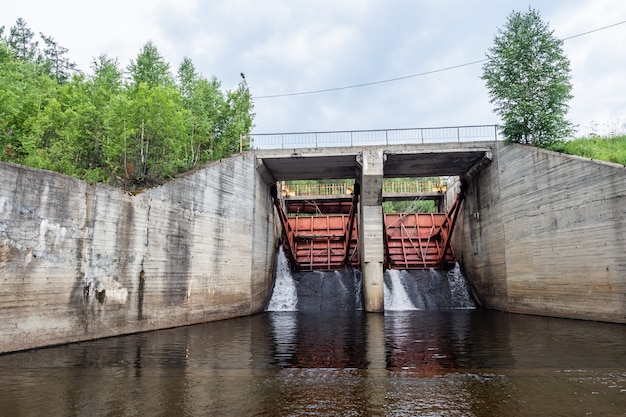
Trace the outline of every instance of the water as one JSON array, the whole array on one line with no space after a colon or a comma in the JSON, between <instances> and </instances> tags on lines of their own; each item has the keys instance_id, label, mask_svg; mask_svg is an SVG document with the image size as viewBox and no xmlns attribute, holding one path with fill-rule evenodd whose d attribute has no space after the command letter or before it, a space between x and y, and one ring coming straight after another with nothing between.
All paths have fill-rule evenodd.
<instances>
[{"instance_id":1,"label":"water","mask_svg":"<svg viewBox=\"0 0 626 417\"><path fill-rule=\"evenodd\" d=\"M450 271L385 271L385 314L363 313L361 302L361 275L355 270L291 274L283 257L279 263L273 296L268 305L268 312L255 316L0 356L0 416L12 416L320 416L626 416L626 326L621 325L509 314L476 309L468 286L458 267Z\"/></svg>"},{"instance_id":2,"label":"water","mask_svg":"<svg viewBox=\"0 0 626 417\"><path fill-rule=\"evenodd\" d=\"M362 278L359 271L350 269L330 272L315 271L291 272L286 258L281 248L277 258L276 282L266 311L297 311L362 310ZM453 309L476 308L468 283L457 264L451 271L425 270L411 271L401 270L386 270L384 274L384 305L386 311L399 311L437 309Z\"/></svg>"},{"instance_id":3,"label":"water","mask_svg":"<svg viewBox=\"0 0 626 417\"><path fill-rule=\"evenodd\" d=\"M398 311L417 310L417 308L407 292L405 286L406 279L403 279L407 271L389 270L385 272L384 303L385 310L392 311Z\"/></svg>"},{"instance_id":4,"label":"water","mask_svg":"<svg viewBox=\"0 0 626 417\"><path fill-rule=\"evenodd\" d=\"M0 416L340 416L623 416L626 411L626 326L621 325L518 315L479 310L447 310L388 311L385 315L357 311L273 312L237 319L0 356Z\"/></svg>"},{"instance_id":5,"label":"water","mask_svg":"<svg viewBox=\"0 0 626 417\"><path fill-rule=\"evenodd\" d=\"M291 272L286 258L281 247L277 259L276 277L273 292L267 307L266 311L306 311L310 312L334 310L345 311L362 310L361 283L361 276L358 270L348 269L337 271L317 271Z\"/></svg>"},{"instance_id":6,"label":"water","mask_svg":"<svg viewBox=\"0 0 626 417\"><path fill-rule=\"evenodd\" d=\"M291 274L287 259L281 246L277 258L277 269L275 273L275 280L273 292L267 308L268 311L297 311L297 291L295 283L291 276Z\"/></svg>"}]
</instances>

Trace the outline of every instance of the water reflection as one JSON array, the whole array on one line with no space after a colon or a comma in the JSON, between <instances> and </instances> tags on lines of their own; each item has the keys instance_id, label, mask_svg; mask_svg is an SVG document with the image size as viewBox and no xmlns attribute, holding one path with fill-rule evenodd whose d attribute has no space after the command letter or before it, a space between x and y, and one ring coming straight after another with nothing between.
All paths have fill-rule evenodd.
<instances>
[{"instance_id":1,"label":"water reflection","mask_svg":"<svg viewBox=\"0 0 626 417\"><path fill-rule=\"evenodd\" d=\"M297 313L297 326L292 326L291 319L287 319L287 325L283 326L279 316L283 321L290 314L278 313L269 313L272 319L274 342L277 352L291 349L291 354L289 358L283 356L283 366L298 368L367 368L366 347L364 340L364 321L367 316L359 312L327 312L315 314L309 313ZM384 333L376 336L384 340ZM287 328L291 330L292 334L287 335ZM342 319L337 320L338 313Z\"/></svg>"},{"instance_id":2,"label":"water reflection","mask_svg":"<svg viewBox=\"0 0 626 417\"><path fill-rule=\"evenodd\" d=\"M385 315L356 312L274 312L246 318L0 356L0 416L79 415L231 416L364 415L413 415L514 416L547 415L623 415L626 405L626 326L515 315L483 311L449 310L443 311L389 312Z\"/></svg>"},{"instance_id":3,"label":"water reflection","mask_svg":"<svg viewBox=\"0 0 626 417\"><path fill-rule=\"evenodd\" d=\"M508 337L500 336L510 334L507 321L492 320L500 316L482 312L474 314L468 311L446 310L442 311L400 312L388 312L384 315L355 312L302 313L288 312L268 312L275 349L275 363L283 367L306 368L345 368L402 370L416 372L422 375L434 375L455 371L461 368L496 368L513 365L514 361ZM477 323L472 316L480 316Z\"/></svg>"}]
</instances>

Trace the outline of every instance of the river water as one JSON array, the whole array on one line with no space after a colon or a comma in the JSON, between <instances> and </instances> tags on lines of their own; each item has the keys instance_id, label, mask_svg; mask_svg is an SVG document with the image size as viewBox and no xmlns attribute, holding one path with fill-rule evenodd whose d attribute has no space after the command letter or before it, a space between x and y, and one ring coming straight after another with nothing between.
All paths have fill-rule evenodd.
<instances>
[{"instance_id":1,"label":"river water","mask_svg":"<svg viewBox=\"0 0 626 417\"><path fill-rule=\"evenodd\" d=\"M358 312L268 312L255 316L0 356L0 416L433 416L622 416L626 414L626 326L610 324L518 315L483 310L395 311L384 315Z\"/></svg>"},{"instance_id":2,"label":"river water","mask_svg":"<svg viewBox=\"0 0 626 417\"><path fill-rule=\"evenodd\" d=\"M477 309L467 300L460 300L454 278L437 280L434 274L418 277L401 274L385 274L386 302L395 307L384 314L364 313L350 294L359 297L359 274L318 273L291 277L294 282L278 284L271 310L255 316L4 355L0 356L0 416L439 416L626 416L626 325L520 315ZM444 293L415 295L410 283L418 280L433 288L438 281ZM290 301L281 290L301 299ZM343 290L344 296L328 297Z\"/></svg>"}]
</instances>

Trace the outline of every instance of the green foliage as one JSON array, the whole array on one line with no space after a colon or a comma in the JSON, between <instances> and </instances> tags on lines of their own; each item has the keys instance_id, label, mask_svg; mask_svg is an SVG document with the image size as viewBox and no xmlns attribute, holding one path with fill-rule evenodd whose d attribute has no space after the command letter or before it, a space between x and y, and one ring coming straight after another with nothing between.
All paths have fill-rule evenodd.
<instances>
[{"instance_id":1,"label":"green foliage","mask_svg":"<svg viewBox=\"0 0 626 417\"><path fill-rule=\"evenodd\" d=\"M550 150L568 154L580 156L594 159L617 163L626 166L626 136L622 135L608 138L595 137L587 138L583 138L567 141L558 142L550 146Z\"/></svg>"},{"instance_id":2,"label":"green foliage","mask_svg":"<svg viewBox=\"0 0 626 417\"><path fill-rule=\"evenodd\" d=\"M38 42L34 40L34 33L27 25L26 21L22 18L18 18L15 26L10 29L10 34L8 38L8 44L14 52L17 59L25 61L32 61L36 59L37 55Z\"/></svg>"},{"instance_id":3,"label":"green foliage","mask_svg":"<svg viewBox=\"0 0 626 417\"><path fill-rule=\"evenodd\" d=\"M48 37L41 33L40 35L44 42L45 47L38 59L42 66L45 72L60 83L63 83L68 81L75 70L76 65L70 62L66 55L68 51L67 49L59 45L52 37Z\"/></svg>"},{"instance_id":4,"label":"green foliage","mask_svg":"<svg viewBox=\"0 0 626 417\"><path fill-rule=\"evenodd\" d=\"M186 58L181 65L177 84L168 64L162 57L154 44L148 42L128 67L129 75L128 82L117 61L101 54L92 64L93 75L88 77L77 71L65 58L66 50L41 33L46 49L39 51L32 32L20 18L8 38L0 31L0 145L0 159L57 171L93 182L104 182L129 188L137 188L160 183L200 163L227 156L240 150L240 137L246 137L253 125L252 100L244 81L235 91L222 91L216 78L209 80L197 73L190 59Z\"/></svg>"},{"instance_id":5,"label":"green foliage","mask_svg":"<svg viewBox=\"0 0 626 417\"><path fill-rule=\"evenodd\" d=\"M242 80L235 91L228 91L216 106L218 110L216 122L216 127L218 132L215 136L212 152L213 152L213 158L219 159L228 156L241 150L248 150L250 146L247 136L251 129L254 116L252 99L246 81Z\"/></svg>"},{"instance_id":6,"label":"green foliage","mask_svg":"<svg viewBox=\"0 0 626 417\"><path fill-rule=\"evenodd\" d=\"M184 149L186 163L190 168L199 163L203 163L216 157L215 145L220 134L218 129L225 104L224 96L220 89L220 83L215 78L208 80L197 73L190 59L185 58L179 68L178 74L179 88L184 110L184 128L188 134Z\"/></svg>"},{"instance_id":7,"label":"green foliage","mask_svg":"<svg viewBox=\"0 0 626 417\"><path fill-rule=\"evenodd\" d=\"M402 201L387 201L383 202L383 212L386 213L436 213L437 209L434 200L404 200Z\"/></svg>"},{"instance_id":8,"label":"green foliage","mask_svg":"<svg viewBox=\"0 0 626 417\"><path fill-rule=\"evenodd\" d=\"M385 178L383 185L383 192L396 193L433 192L433 187L446 184L441 177L426 177L424 178ZM434 213L438 211L434 200L413 199L411 200L387 201L383 202L383 211L386 213Z\"/></svg>"},{"instance_id":9,"label":"green foliage","mask_svg":"<svg viewBox=\"0 0 626 417\"><path fill-rule=\"evenodd\" d=\"M526 13L512 11L504 28L499 30L487 55L488 60L483 67L482 79L486 82L490 97L490 102L495 105L495 110L503 120L502 133L507 141L545 147L572 134L574 126L565 118L568 108L567 101L572 98L569 61L562 50L562 41L556 38L546 23L542 21L538 12L530 8Z\"/></svg>"},{"instance_id":10,"label":"green foliage","mask_svg":"<svg viewBox=\"0 0 626 417\"><path fill-rule=\"evenodd\" d=\"M93 94L100 96L101 100L101 104L104 104L111 96L120 92L123 86L123 73L117 60L110 58L106 55L102 54L92 62L92 68L94 75L91 81L94 90Z\"/></svg>"},{"instance_id":11,"label":"green foliage","mask_svg":"<svg viewBox=\"0 0 626 417\"><path fill-rule=\"evenodd\" d=\"M147 42L138 55L136 60L132 61L128 68L130 74L133 80L133 86L137 89L143 82L150 87L168 87L173 85L173 78L171 74L169 65L160 54L156 46L151 42Z\"/></svg>"}]
</instances>

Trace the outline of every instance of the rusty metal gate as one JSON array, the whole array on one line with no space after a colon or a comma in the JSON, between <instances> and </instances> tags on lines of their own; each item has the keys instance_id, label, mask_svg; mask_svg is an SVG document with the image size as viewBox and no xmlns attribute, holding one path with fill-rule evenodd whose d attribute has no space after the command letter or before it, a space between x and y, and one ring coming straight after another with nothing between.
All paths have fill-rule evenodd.
<instances>
[{"instance_id":1,"label":"rusty metal gate","mask_svg":"<svg viewBox=\"0 0 626 417\"><path fill-rule=\"evenodd\" d=\"M339 204L335 201L320 201L300 203L295 210L304 214L288 215L282 200L275 197L274 201L280 217L283 228L283 248L293 270L336 270L350 267L359 268L358 232L356 223L358 196L354 196L351 201ZM384 214L384 238L385 256L384 267L388 269L413 269L446 268L454 264L455 260L450 240L462 198L461 193L447 213L420 213Z\"/></svg>"},{"instance_id":2,"label":"rusty metal gate","mask_svg":"<svg viewBox=\"0 0 626 417\"><path fill-rule=\"evenodd\" d=\"M349 267L358 268L359 264L358 243L358 233L356 225L356 215L358 196L354 195L351 201L339 203L335 201L308 201L298 205L292 204L291 209L303 214L292 216L288 215L280 199L274 199L283 227L283 248L293 271L308 270L337 270Z\"/></svg>"}]
</instances>

